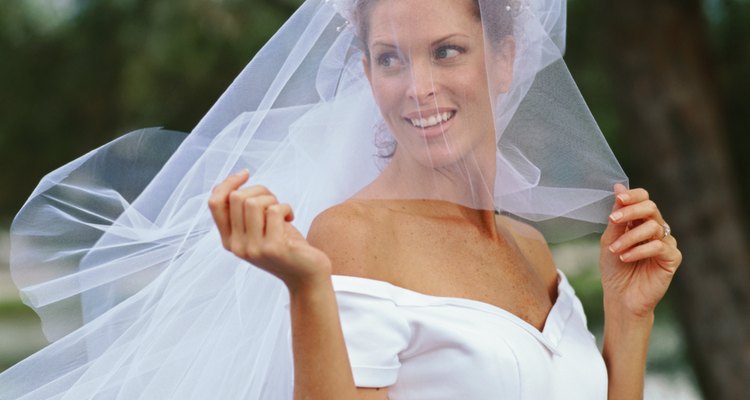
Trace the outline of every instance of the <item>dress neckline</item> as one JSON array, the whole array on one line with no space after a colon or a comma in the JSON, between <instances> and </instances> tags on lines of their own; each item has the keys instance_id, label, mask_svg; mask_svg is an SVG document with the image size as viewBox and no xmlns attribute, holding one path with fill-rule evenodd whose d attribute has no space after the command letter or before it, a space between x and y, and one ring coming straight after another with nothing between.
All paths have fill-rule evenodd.
<instances>
[{"instance_id":1,"label":"dress neckline","mask_svg":"<svg viewBox=\"0 0 750 400\"><path fill-rule=\"evenodd\" d=\"M532 335L553 353L559 355L557 348L562 336L566 324L573 311L574 290L568 281L564 273L558 268L557 272L558 276L557 297L545 320L544 326L541 331L527 321L513 313L499 306L479 300L461 297L439 296L431 295L396 285L386 281L354 276L340 275L331 275L336 292L349 292L369 295L393 301L397 306L416 307L424 307L446 305L456 306L480 311L504 318L512 322Z\"/></svg>"}]
</instances>

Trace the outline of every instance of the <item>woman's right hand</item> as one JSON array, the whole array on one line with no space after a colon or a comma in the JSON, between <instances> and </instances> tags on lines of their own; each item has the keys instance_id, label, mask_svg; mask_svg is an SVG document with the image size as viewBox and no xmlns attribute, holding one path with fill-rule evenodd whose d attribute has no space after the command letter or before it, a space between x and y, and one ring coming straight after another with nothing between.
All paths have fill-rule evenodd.
<instances>
[{"instance_id":1,"label":"woman's right hand","mask_svg":"<svg viewBox=\"0 0 750 400\"><path fill-rule=\"evenodd\" d=\"M313 282L317 279L328 279L331 274L331 262L325 253L309 244L302 235L291 223L294 217L291 207L287 204L279 204L275 196L264 186L252 186L242 189L238 188L249 179L249 172L245 170L227 178L214 188L209 200L209 207L221 236L223 247L237 256L270 273L281 279L291 291Z\"/></svg>"}]
</instances>

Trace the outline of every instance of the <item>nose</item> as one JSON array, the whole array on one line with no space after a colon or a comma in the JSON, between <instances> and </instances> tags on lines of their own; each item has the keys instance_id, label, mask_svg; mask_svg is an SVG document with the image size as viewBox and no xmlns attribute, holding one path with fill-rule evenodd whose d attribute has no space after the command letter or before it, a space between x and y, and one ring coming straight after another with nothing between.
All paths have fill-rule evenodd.
<instances>
[{"instance_id":1,"label":"nose","mask_svg":"<svg viewBox=\"0 0 750 400\"><path fill-rule=\"evenodd\" d=\"M435 72L429 62L415 61L411 62L409 77L410 81L408 84L407 96L418 104L425 105L434 100L438 90L438 84L436 80Z\"/></svg>"}]
</instances>

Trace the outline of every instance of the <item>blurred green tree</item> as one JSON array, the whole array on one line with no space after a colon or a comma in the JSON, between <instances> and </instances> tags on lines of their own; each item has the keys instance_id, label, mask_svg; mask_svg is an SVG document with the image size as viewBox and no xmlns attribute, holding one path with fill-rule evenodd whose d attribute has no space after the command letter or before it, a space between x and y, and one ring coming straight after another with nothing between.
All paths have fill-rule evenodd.
<instances>
[{"instance_id":1,"label":"blurred green tree","mask_svg":"<svg viewBox=\"0 0 750 400\"><path fill-rule=\"evenodd\" d=\"M20 207L43 175L127 131L147 126L160 126L189 132L250 58L301 3L296 0L192 0L170 1L122 0L112 1L70 0L53 2L30 0L6 0L0 8L0 74L0 103L4 108L4 118L0 119L0 204L0 217L7 221Z\"/></svg>"},{"instance_id":2,"label":"blurred green tree","mask_svg":"<svg viewBox=\"0 0 750 400\"><path fill-rule=\"evenodd\" d=\"M748 233L738 177L747 181L747 156L740 149L747 149L746 126L748 114L729 104L744 104L744 92L736 88L748 88L748 1L702 2L698 0L634 0L627 2L609 0L591 3L602 34L602 51L608 60L609 75L617 94L613 99L619 113L630 165L629 172L635 185L647 187L679 238L684 257L683 267L676 276L672 291L675 308L684 327L699 384L707 399L746 399L750 389L750 261Z\"/></svg>"}]
</instances>

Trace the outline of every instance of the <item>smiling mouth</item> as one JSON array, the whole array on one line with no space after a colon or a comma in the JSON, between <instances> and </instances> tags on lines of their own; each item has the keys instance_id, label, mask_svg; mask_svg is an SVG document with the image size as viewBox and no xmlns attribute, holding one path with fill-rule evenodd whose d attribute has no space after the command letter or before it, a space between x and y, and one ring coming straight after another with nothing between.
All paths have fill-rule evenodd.
<instances>
[{"instance_id":1,"label":"smiling mouth","mask_svg":"<svg viewBox=\"0 0 750 400\"><path fill-rule=\"evenodd\" d=\"M407 121L411 123L415 127L424 129L436 126L444 123L449 121L456 115L456 111L448 111L450 112L445 112L434 115L428 118L418 118L414 119L410 118L406 118Z\"/></svg>"}]
</instances>

